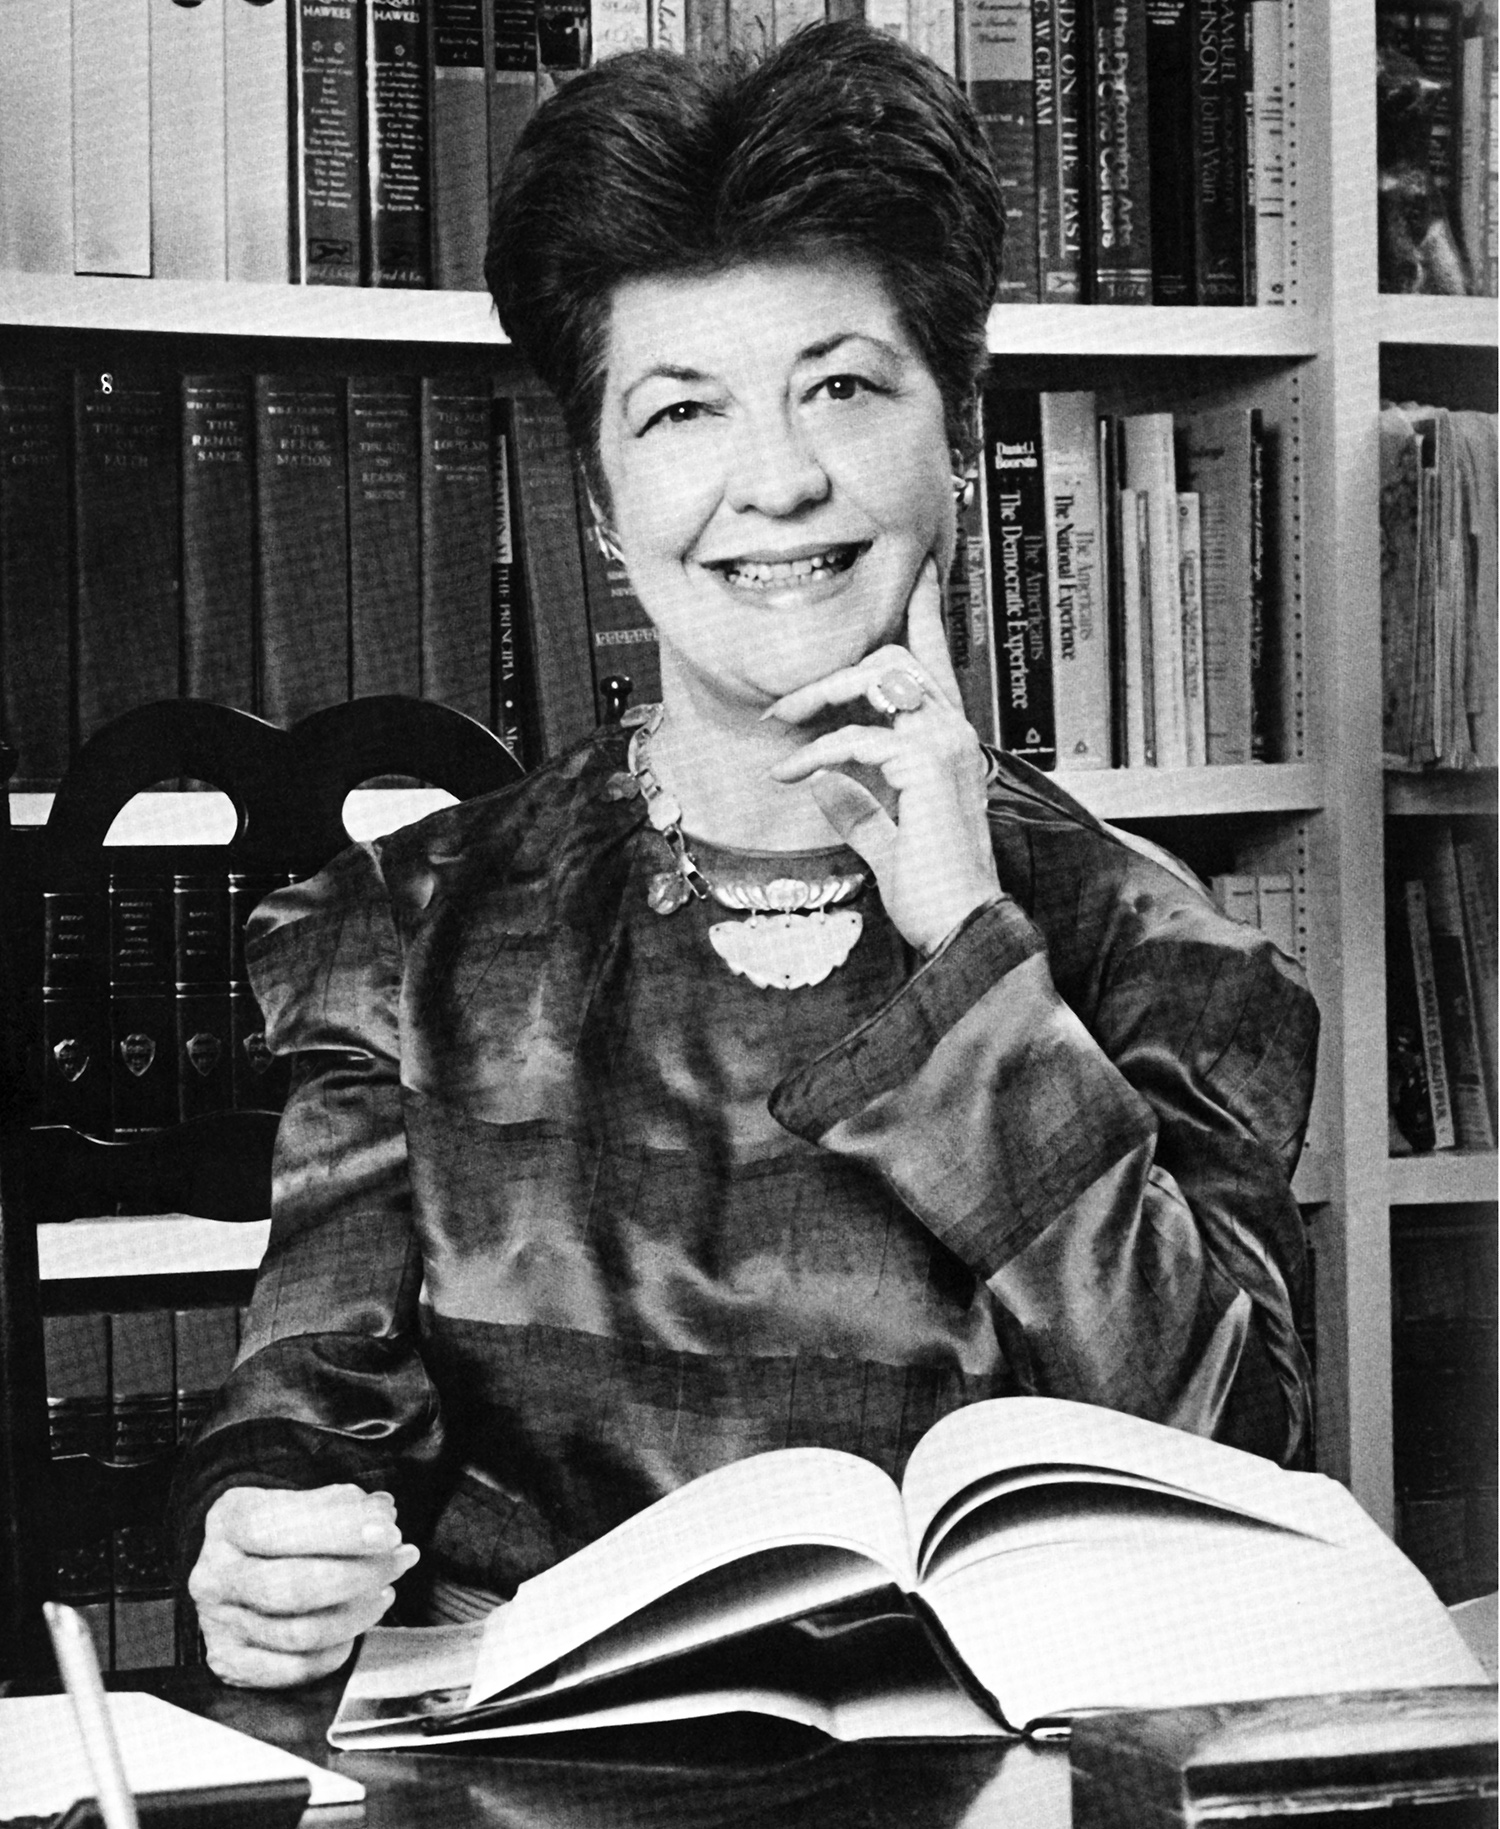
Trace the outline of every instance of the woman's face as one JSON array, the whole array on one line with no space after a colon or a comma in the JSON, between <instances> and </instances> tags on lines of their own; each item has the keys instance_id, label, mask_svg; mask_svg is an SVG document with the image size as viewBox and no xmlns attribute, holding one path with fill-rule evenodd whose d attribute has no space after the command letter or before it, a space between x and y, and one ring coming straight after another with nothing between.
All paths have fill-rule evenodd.
<instances>
[{"instance_id":1,"label":"woman's face","mask_svg":"<svg viewBox=\"0 0 1500 1829\"><path fill-rule=\"evenodd\" d=\"M935 552L945 575L953 540L951 471L941 394L873 267L842 259L740 266L715 276L650 278L623 284L613 297L600 446L614 529L633 583L660 636L667 682L740 708L757 708L902 636L906 603L925 556Z\"/></svg>"}]
</instances>

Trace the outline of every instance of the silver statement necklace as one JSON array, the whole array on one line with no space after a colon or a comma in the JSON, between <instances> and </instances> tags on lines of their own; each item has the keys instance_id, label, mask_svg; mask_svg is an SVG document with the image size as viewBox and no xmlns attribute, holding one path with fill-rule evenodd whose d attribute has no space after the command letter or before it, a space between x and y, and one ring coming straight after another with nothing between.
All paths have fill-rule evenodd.
<instances>
[{"instance_id":1,"label":"silver statement necklace","mask_svg":"<svg viewBox=\"0 0 1500 1829\"><path fill-rule=\"evenodd\" d=\"M710 941L729 969L760 989L789 990L817 985L846 962L863 929L859 912L839 906L863 888L866 873L835 874L816 880L787 877L765 882L720 882L708 877L691 852L681 829L681 805L663 786L650 765L650 742L663 723L666 709L659 704L634 708L621 721L634 727L627 756L627 772L612 775L606 789L613 798L643 797L652 827L664 838L673 858L672 868L653 875L647 891L648 906L659 916L671 916L691 899L713 898L722 906L748 915L748 919L716 923L709 928Z\"/></svg>"}]
</instances>

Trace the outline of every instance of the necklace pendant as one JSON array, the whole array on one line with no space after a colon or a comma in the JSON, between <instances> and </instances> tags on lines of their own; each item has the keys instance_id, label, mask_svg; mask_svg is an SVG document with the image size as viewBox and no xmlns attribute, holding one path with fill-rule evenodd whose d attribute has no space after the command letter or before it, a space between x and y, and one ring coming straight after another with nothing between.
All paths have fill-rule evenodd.
<instances>
[{"instance_id":1,"label":"necklace pendant","mask_svg":"<svg viewBox=\"0 0 1500 1829\"><path fill-rule=\"evenodd\" d=\"M863 922L859 912L842 908L833 912L758 914L743 922L718 922L709 928L710 943L733 972L760 989L789 990L817 985L844 964L861 934Z\"/></svg>"},{"instance_id":2,"label":"necklace pendant","mask_svg":"<svg viewBox=\"0 0 1500 1829\"><path fill-rule=\"evenodd\" d=\"M657 916L668 916L678 911L690 898L691 893L684 879L676 870L659 872L652 877L647 889L648 905Z\"/></svg>"}]
</instances>

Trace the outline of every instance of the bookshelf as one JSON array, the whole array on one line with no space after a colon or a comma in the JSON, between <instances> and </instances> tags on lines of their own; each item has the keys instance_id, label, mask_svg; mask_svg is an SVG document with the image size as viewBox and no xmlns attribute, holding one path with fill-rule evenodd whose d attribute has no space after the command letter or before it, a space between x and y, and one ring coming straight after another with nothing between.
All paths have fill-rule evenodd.
<instances>
[{"instance_id":1,"label":"bookshelf","mask_svg":"<svg viewBox=\"0 0 1500 1829\"><path fill-rule=\"evenodd\" d=\"M1252 308L996 307L988 329L997 375L1016 385L1095 386L1110 410L1197 404L1274 404L1282 441L1281 586L1286 724L1279 763L1246 767L1065 775L1064 783L1100 816L1131 823L1203 867L1225 853L1293 874L1299 944L1324 1015L1319 1092L1308 1156L1297 1179L1316 1256L1318 1457L1388 1530L1394 1521L1391 1265L1392 1209L1494 1202L1497 1160L1490 1154L1389 1160L1387 1148L1382 880L1386 820L1494 814L1495 772L1444 780L1386 772L1381 757L1377 411L1383 387L1452 374L1456 404L1494 406L1495 301L1381 296L1377 288L1374 0L1284 0L1289 85L1288 306ZM452 366L507 373L513 363L484 295L0 273L0 323L23 358L54 349L62 360L90 359L118 335L181 348L184 368L219 350L239 367L290 354L368 367L397 353L414 372L441 352ZM361 803L376 827L410 809L390 797ZM46 796L22 796L15 813L26 822L44 818Z\"/></svg>"}]
</instances>

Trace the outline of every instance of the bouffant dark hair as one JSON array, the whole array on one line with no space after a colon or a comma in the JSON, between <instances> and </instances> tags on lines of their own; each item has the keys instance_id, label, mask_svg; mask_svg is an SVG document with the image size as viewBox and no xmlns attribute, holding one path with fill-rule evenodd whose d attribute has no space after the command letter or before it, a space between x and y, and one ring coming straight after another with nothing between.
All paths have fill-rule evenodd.
<instances>
[{"instance_id":1,"label":"bouffant dark hair","mask_svg":"<svg viewBox=\"0 0 1500 1829\"><path fill-rule=\"evenodd\" d=\"M873 262L940 389L954 446L969 453L972 394L985 361L985 325L997 285L1003 226L1002 198L981 129L961 89L932 62L886 34L851 22L802 29L761 61L704 65L659 50L623 54L577 76L537 110L519 140L494 196L485 274L506 334L554 393L602 500L597 454L611 294L624 281L651 276L710 274L749 261L852 255Z\"/></svg>"}]
</instances>

